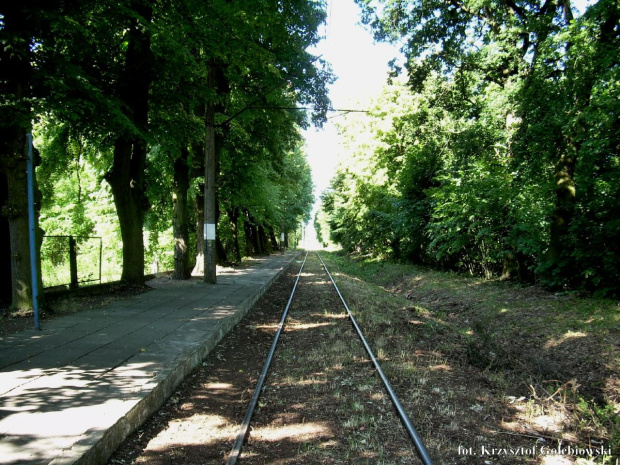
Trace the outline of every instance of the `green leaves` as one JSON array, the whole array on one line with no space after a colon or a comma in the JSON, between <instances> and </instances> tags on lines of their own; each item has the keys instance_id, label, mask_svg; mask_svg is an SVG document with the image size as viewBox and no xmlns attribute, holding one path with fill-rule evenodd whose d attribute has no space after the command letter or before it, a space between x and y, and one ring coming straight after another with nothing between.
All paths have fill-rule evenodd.
<instances>
[{"instance_id":1,"label":"green leaves","mask_svg":"<svg viewBox=\"0 0 620 465\"><path fill-rule=\"evenodd\" d=\"M620 214L620 165L620 107L620 34L620 6L614 1L599 0L577 19L565 5L549 2L498 2L491 0L469 0L441 2L433 0L357 0L362 7L364 23L370 24L380 40L404 41L411 98L396 118L384 118L395 113L387 100L377 100L377 119L363 123L349 120L341 131L346 135L368 134L371 139L350 148L351 160L324 197L324 216L331 226L332 238L349 250L408 256L412 259L487 276L516 272L521 279L536 280L555 288L571 287L611 294L620 292L617 280L620 257L617 236ZM387 229L400 240L388 242ZM359 231L374 231L363 238ZM379 182L381 172L388 176Z\"/></svg>"}]
</instances>

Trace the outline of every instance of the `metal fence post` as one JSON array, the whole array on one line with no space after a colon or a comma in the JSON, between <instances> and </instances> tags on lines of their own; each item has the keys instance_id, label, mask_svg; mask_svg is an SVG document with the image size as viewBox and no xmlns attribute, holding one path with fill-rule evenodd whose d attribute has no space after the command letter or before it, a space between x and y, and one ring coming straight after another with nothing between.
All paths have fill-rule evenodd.
<instances>
[{"instance_id":1,"label":"metal fence post","mask_svg":"<svg viewBox=\"0 0 620 465\"><path fill-rule=\"evenodd\" d=\"M102 238L99 238L100 242L99 253L99 279L100 285L102 282Z\"/></svg>"},{"instance_id":2,"label":"metal fence post","mask_svg":"<svg viewBox=\"0 0 620 465\"><path fill-rule=\"evenodd\" d=\"M78 275L77 264L76 241L73 236L69 236L69 247L70 269L70 281L71 279L70 288L73 289L78 288Z\"/></svg>"}]
</instances>

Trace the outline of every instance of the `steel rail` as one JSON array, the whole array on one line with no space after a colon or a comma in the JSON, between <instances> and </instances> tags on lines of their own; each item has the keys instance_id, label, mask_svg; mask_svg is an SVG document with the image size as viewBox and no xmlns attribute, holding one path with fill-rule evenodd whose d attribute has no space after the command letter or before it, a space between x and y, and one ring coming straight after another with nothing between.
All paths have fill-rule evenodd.
<instances>
[{"instance_id":1,"label":"steel rail","mask_svg":"<svg viewBox=\"0 0 620 465\"><path fill-rule=\"evenodd\" d=\"M417 432L383 371L352 313L332 276L318 252L316 252L323 266L347 311L348 315L362 342L388 393L393 404L397 411L399 416L409 435L424 465L434 465L421 438Z\"/></svg>"},{"instance_id":2,"label":"steel rail","mask_svg":"<svg viewBox=\"0 0 620 465\"><path fill-rule=\"evenodd\" d=\"M270 350L259 378L243 422L232 449L226 465L235 465L237 461L247 434L252 416L259 399L261 391L275 351L279 337L281 333L302 272L308 255L307 251L298 273L297 277L280 321Z\"/></svg>"}]
</instances>

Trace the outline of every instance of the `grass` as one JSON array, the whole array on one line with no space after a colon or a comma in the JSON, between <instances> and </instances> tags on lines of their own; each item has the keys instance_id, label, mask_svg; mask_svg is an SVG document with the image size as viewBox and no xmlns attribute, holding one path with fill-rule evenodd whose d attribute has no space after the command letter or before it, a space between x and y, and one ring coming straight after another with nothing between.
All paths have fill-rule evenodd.
<instances>
[{"instance_id":1,"label":"grass","mask_svg":"<svg viewBox=\"0 0 620 465\"><path fill-rule=\"evenodd\" d=\"M498 443L531 445L530 435L547 441L562 440L570 444L606 444L612 451L611 456L590 458L588 463L612 463L620 452L620 304L616 301L583 297L573 294L552 294L536 287L495 280L485 280L408 265L324 252L324 258L372 346L376 347L388 376L405 395L403 401L427 412L429 416L419 414L418 423L427 423L432 433L432 448L455 452L459 441L473 447ZM517 461L496 463L539 463L535 457L520 457Z\"/></svg>"}]
</instances>

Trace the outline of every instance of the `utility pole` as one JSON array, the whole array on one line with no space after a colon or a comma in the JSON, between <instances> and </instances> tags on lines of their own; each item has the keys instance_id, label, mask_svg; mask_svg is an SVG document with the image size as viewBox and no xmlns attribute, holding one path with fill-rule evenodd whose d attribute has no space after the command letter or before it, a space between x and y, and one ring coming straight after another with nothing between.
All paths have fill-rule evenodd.
<instances>
[{"instance_id":1,"label":"utility pole","mask_svg":"<svg viewBox=\"0 0 620 465\"><path fill-rule=\"evenodd\" d=\"M39 282L39 264L36 247L36 231L37 225L35 219L34 184L35 172L33 156L33 152L32 133L26 134L27 148L27 186L28 208L29 239L30 251L31 277L32 299L33 304L34 320L35 329L40 331L39 306L39 290L38 286Z\"/></svg>"},{"instance_id":2,"label":"utility pole","mask_svg":"<svg viewBox=\"0 0 620 465\"><path fill-rule=\"evenodd\" d=\"M217 284L216 267L216 185L216 164L215 141L215 103L208 103L206 110L205 122L206 130L205 153L204 214L204 283ZM207 84L209 89L215 90L215 85L214 66L210 65L208 68Z\"/></svg>"}]
</instances>

